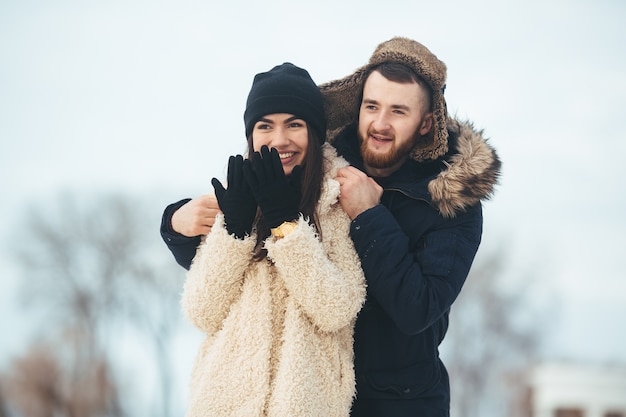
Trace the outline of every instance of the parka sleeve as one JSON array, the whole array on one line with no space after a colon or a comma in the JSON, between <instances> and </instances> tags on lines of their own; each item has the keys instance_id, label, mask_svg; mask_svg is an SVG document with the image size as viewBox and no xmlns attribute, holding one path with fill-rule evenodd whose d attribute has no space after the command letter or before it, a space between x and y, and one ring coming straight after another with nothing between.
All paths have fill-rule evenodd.
<instances>
[{"instance_id":1,"label":"parka sleeve","mask_svg":"<svg viewBox=\"0 0 626 417\"><path fill-rule=\"evenodd\" d=\"M162 216L160 231L161 236L164 242L173 255L178 264L187 270L189 269L192 260L201 241L201 236L187 237L174 231L171 226L172 217L175 211L192 199L186 198L175 203L168 205L165 209Z\"/></svg>"},{"instance_id":2,"label":"parka sleeve","mask_svg":"<svg viewBox=\"0 0 626 417\"><path fill-rule=\"evenodd\" d=\"M313 227L302 218L298 219L298 225L290 234L281 239L269 238L264 245L268 251L268 256L275 264L279 278L283 280L289 293L300 306L303 311L320 330L332 332L352 324L365 301L365 281L359 260L349 235L349 219L337 203L325 216L322 226L322 242Z\"/></svg>"},{"instance_id":3,"label":"parka sleeve","mask_svg":"<svg viewBox=\"0 0 626 417\"><path fill-rule=\"evenodd\" d=\"M241 295L244 274L251 260L253 248L255 244L255 236L250 236L242 240L228 234L224 226L223 215L217 215L215 224L203 243L199 247L196 255L187 274L183 290L181 303L184 315L194 326L210 335L219 329L233 302Z\"/></svg>"},{"instance_id":4,"label":"parka sleeve","mask_svg":"<svg viewBox=\"0 0 626 417\"><path fill-rule=\"evenodd\" d=\"M387 313L401 331L410 335L420 333L431 325L447 312L461 291L480 243L482 230L482 211L480 203L452 219L447 220L434 229L428 230L423 236L413 237L419 243L417 247L411 248L409 237L386 207L379 205L362 213L353 220L351 227L351 234L367 278L368 294L374 298Z\"/></svg>"}]
</instances>

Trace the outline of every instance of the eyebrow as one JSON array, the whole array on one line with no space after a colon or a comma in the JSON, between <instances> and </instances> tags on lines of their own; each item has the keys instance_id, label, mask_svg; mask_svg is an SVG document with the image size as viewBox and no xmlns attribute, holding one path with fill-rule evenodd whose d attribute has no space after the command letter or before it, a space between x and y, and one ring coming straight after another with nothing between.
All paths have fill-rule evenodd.
<instances>
[{"instance_id":1,"label":"eyebrow","mask_svg":"<svg viewBox=\"0 0 626 417\"><path fill-rule=\"evenodd\" d=\"M295 120L305 120L300 117L294 115L286 119L284 122L291 122ZM271 120L263 117L259 118L258 121L260 121L268 123L273 123L275 122Z\"/></svg>"},{"instance_id":2,"label":"eyebrow","mask_svg":"<svg viewBox=\"0 0 626 417\"><path fill-rule=\"evenodd\" d=\"M393 104L392 106L391 104L392 109L398 109L407 111L411 111L410 110L409 106L401 104ZM366 98L362 100L364 104L370 104L379 105L379 101L372 99L368 99Z\"/></svg>"}]
</instances>

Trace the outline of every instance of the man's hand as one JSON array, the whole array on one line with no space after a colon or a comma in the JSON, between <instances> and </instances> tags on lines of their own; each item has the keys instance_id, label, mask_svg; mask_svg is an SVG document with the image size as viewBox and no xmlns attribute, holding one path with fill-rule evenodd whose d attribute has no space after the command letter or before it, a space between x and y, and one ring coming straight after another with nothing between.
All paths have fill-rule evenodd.
<instances>
[{"instance_id":1,"label":"man's hand","mask_svg":"<svg viewBox=\"0 0 626 417\"><path fill-rule=\"evenodd\" d=\"M371 177L354 167L348 166L338 170L336 179L340 185L340 195L339 199L343 210L347 213L351 220L366 210L379 204L383 189Z\"/></svg>"},{"instance_id":2,"label":"man's hand","mask_svg":"<svg viewBox=\"0 0 626 417\"><path fill-rule=\"evenodd\" d=\"M193 237L208 234L214 224L216 216L220 211L216 197L213 195L203 195L189 201L182 206L172 215L171 224L174 231L188 237Z\"/></svg>"}]
</instances>

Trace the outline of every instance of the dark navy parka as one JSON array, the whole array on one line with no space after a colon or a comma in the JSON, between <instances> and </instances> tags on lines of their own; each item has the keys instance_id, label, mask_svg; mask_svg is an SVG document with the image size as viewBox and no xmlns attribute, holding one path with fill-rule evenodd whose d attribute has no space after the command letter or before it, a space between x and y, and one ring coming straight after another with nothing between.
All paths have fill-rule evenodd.
<instances>
[{"instance_id":1,"label":"dark navy parka","mask_svg":"<svg viewBox=\"0 0 626 417\"><path fill-rule=\"evenodd\" d=\"M444 218L432 204L427 187L429 182L445 168L443 160L427 162L408 161L397 171L388 177L375 179L383 189L381 204L362 213L351 222L351 236L361 260L367 283L367 300L357 320L355 332L355 363L357 383L357 398L388 399L419 399L422 395L430 401L441 402L442 408L449 406L449 390L447 374L439 358L438 348L446 333L450 309L462 288L480 243L482 232L482 211L480 203L451 218ZM352 166L363 169L355 128L350 127L332 143Z\"/></svg>"}]
</instances>

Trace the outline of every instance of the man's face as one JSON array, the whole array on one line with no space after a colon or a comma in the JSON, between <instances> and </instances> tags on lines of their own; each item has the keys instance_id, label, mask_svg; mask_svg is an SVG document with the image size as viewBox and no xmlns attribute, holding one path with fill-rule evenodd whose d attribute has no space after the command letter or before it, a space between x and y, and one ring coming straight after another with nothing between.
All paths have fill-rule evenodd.
<instances>
[{"instance_id":1,"label":"man's face","mask_svg":"<svg viewBox=\"0 0 626 417\"><path fill-rule=\"evenodd\" d=\"M426 91L417 83L399 83L388 80L377 71L373 71L367 79L364 85L363 98L359 112L358 134L361 145L361 151L368 173L378 176L387 176L399 168L408 158L416 139L428 133L432 126L432 113L426 113L424 107Z\"/></svg>"}]
</instances>

